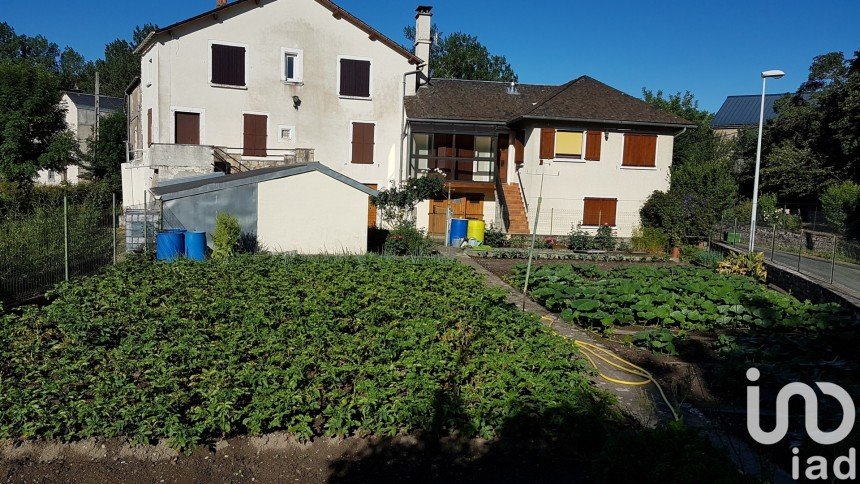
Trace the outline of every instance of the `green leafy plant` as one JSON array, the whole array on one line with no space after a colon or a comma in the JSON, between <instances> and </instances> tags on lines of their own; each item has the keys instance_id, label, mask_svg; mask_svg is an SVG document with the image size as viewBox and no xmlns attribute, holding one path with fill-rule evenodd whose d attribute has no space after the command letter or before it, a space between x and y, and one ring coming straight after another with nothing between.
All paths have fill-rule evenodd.
<instances>
[{"instance_id":1,"label":"green leafy plant","mask_svg":"<svg viewBox=\"0 0 860 484\"><path fill-rule=\"evenodd\" d=\"M667 329L663 328L656 328L638 332L630 336L629 340L631 344L642 347L654 352L672 355L676 355L677 351L675 345L676 335Z\"/></svg>"},{"instance_id":2,"label":"green leafy plant","mask_svg":"<svg viewBox=\"0 0 860 484\"><path fill-rule=\"evenodd\" d=\"M568 248L572 250L588 250L593 248L593 237L586 231L582 229L581 224L573 226L568 237Z\"/></svg>"},{"instance_id":3,"label":"green leafy plant","mask_svg":"<svg viewBox=\"0 0 860 484\"><path fill-rule=\"evenodd\" d=\"M634 252L638 252L656 255L664 254L669 243L669 237L661 229L652 227L638 227L633 230L631 238L631 247Z\"/></svg>"},{"instance_id":4,"label":"green leafy plant","mask_svg":"<svg viewBox=\"0 0 860 484\"><path fill-rule=\"evenodd\" d=\"M692 260L693 263L700 266L711 269L716 269L718 265L723 259L723 254L717 251L707 250L701 250L695 254Z\"/></svg>"},{"instance_id":5,"label":"green leafy plant","mask_svg":"<svg viewBox=\"0 0 860 484\"><path fill-rule=\"evenodd\" d=\"M497 228L494 224L490 224L485 230L484 239L484 244L492 247L501 248L509 246L509 242L505 233L501 230Z\"/></svg>"},{"instance_id":6,"label":"green leafy plant","mask_svg":"<svg viewBox=\"0 0 860 484\"><path fill-rule=\"evenodd\" d=\"M232 256L237 249L240 241L241 233L241 227L236 217L226 212L221 212L216 215L215 228L213 235L213 247L212 257L216 259L221 259Z\"/></svg>"},{"instance_id":7,"label":"green leafy plant","mask_svg":"<svg viewBox=\"0 0 860 484\"><path fill-rule=\"evenodd\" d=\"M717 263L716 269L719 274L732 274L752 277L761 283L766 280L767 274L765 263L764 253L760 252L756 252L751 254L746 254L734 253Z\"/></svg>"},{"instance_id":8,"label":"green leafy plant","mask_svg":"<svg viewBox=\"0 0 860 484\"><path fill-rule=\"evenodd\" d=\"M605 225L598 228L595 236L593 240L593 245L598 249L607 251L611 251L615 250L617 243L617 239L613 232L612 226Z\"/></svg>"},{"instance_id":9,"label":"green leafy plant","mask_svg":"<svg viewBox=\"0 0 860 484\"><path fill-rule=\"evenodd\" d=\"M860 239L860 185L850 181L846 181L840 184L831 186L820 196L821 205L828 222L841 234Z\"/></svg>"},{"instance_id":10,"label":"green leafy plant","mask_svg":"<svg viewBox=\"0 0 860 484\"><path fill-rule=\"evenodd\" d=\"M394 228L414 222L411 218L417 204L422 201L443 196L445 177L435 171L422 176L411 178L398 186L392 186L386 189L378 191L377 195L371 197L371 201L379 210L382 216L382 220Z\"/></svg>"},{"instance_id":11,"label":"green leafy plant","mask_svg":"<svg viewBox=\"0 0 860 484\"><path fill-rule=\"evenodd\" d=\"M384 244L383 253L387 255L403 256L407 255L414 256L428 255L432 249L432 242L423 231L419 230L410 224L405 223L390 231Z\"/></svg>"}]
</instances>

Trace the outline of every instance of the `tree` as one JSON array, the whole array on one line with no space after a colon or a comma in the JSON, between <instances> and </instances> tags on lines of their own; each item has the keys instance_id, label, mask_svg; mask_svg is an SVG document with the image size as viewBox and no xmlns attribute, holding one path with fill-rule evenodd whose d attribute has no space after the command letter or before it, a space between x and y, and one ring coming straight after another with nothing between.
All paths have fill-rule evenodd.
<instances>
[{"instance_id":1,"label":"tree","mask_svg":"<svg viewBox=\"0 0 860 484\"><path fill-rule=\"evenodd\" d=\"M50 42L42 36L31 37L16 34L13 28L4 22L0 24L0 60L10 60L38 66L57 74L60 78L60 90L72 90L76 89L91 90L94 76L94 64L68 46L61 51L56 43Z\"/></svg>"},{"instance_id":2,"label":"tree","mask_svg":"<svg viewBox=\"0 0 860 484\"><path fill-rule=\"evenodd\" d=\"M104 95L119 97L124 97L127 86L132 82L134 78L140 76L140 55L133 52L135 48L144 40L149 33L157 29L155 25L148 23L142 26L137 26L132 33L131 41L120 38L114 40L106 45L104 59L96 62L96 67L100 77L100 92Z\"/></svg>"},{"instance_id":3,"label":"tree","mask_svg":"<svg viewBox=\"0 0 860 484\"><path fill-rule=\"evenodd\" d=\"M821 195L821 204L827 220L840 234L855 238L860 237L860 185L848 181L830 187Z\"/></svg>"},{"instance_id":4,"label":"tree","mask_svg":"<svg viewBox=\"0 0 860 484\"><path fill-rule=\"evenodd\" d=\"M820 155L814 152L811 148L804 146L798 146L786 140L771 150L762 166L760 177L762 191L775 193L780 200L815 200L822 191L832 182L833 178L831 169L823 165Z\"/></svg>"},{"instance_id":5,"label":"tree","mask_svg":"<svg viewBox=\"0 0 860 484\"><path fill-rule=\"evenodd\" d=\"M75 161L76 155L70 144L70 135L64 134L66 127L63 111L59 104L60 96L58 75L43 66L22 61L0 60L0 104L3 108L0 112L0 178L8 181L30 183L40 168L61 169L67 164Z\"/></svg>"},{"instance_id":6,"label":"tree","mask_svg":"<svg viewBox=\"0 0 860 484\"><path fill-rule=\"evenodd\" d=\"M101 180L106 181L112 190L121 190L121 163L125 162L125 141L127 137L127 118L125 113L118 111L101 118L99 122L98 139L88 139L89 152L83 157L83 165L87 172L85 176L92 180Z\"/></svg>"},{"instance_id":7,"label":"tree","mask_svg":"<svg viewBox=\"0 0 860 484\"><path fill-rule=\"evenodd\" d=\"M446 36L441 34L434 24L431 28L431 38L438 39L431 44L431 53L429 61L431 77L475 80L498 81L517 81L518 77L504 56L490 54L489 50L474 36L458 32ZM404 28L404 34L408 40L414 43L415 37L415 30L412 26Z\"/></svg>"}]
</instances>

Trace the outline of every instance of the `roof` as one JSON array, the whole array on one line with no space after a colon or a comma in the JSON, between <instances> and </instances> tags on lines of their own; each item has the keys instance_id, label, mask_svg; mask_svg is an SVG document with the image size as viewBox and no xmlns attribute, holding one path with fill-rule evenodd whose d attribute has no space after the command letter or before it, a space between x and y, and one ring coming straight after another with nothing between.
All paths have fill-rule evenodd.
<instances>
[{"instance_id":1,"label":"roof","mask_svg":"<svg viewBox=\"0 0 860 484\"><path fill-rule=\"evenodd\" d=\"M333 16L338 19L342 18L367 33L371 41L379 41L404 57L412 64L421 65L424 61L396 42L342 8L330 0L314 0L331 11ZM172 24L150 33L135 49L135 53L141 53L150 45L156 36L208 16L216 20L219 13L245 3L250 0L235 0L195 16ZM258 5L261 0L254 0Z\"/></svg>"},{"instance_id":2,"label":"roof","mask_svg":"<svg viewBox=\"0 0 860 484\"><path fill-rule=\"evenodd\" d=\"M378 192L318 162L282 167L272 167L253 170L218 177L202 178L196 177L185 182L177 183L151 188L151 193L157 198L163 200L170 200L257 183L316 171L326 175L347 185L369 195L376 195Z\"/></svg>"},{"instance_id":3,"label":"roof","mask_svg":"<svg viewBox=\"0 0 860 484\"><path fill-rule=\"evenodd\" d=\"M70 99L73 104L79 109L95 109L95 95L91 94L68 91L64 92ZM100 111L112 112L125 110L125 99L99 95L99 103Z\"/></svg>"},{"instance_id":4,"label":"roof","mask_svg":"<svg viewBox=\"0 0 860 484\"><path fill-rule=\"evenodd\" d=\"M716 128L727 128L757 125L759 122L761 103L761 95L736 95L727 97L727 98L716 114L711 122L711 127ZM765 96L765 121L775 118L776 114L773 108L775 101L791 93L781 93L779 94L769 94Z\"/></svg>"},{"instance_id":5,"label":"roof","mask_svg":"<svg viewBox=\"0 0 860 484\"><path fill-rule=\"evenodd\" d=\"M416 95L405 99L407 115L411 120L457 120L484 121L509 124L526 119L547 119L561 121L583 121L649 125L675 127L693 127L689 121L655 107L587 76L583 76L561 86L526 84L516 84L517 94L509 94L510 83L496 82L435 79L419 89Z\"/></svg>"}]
</instances>

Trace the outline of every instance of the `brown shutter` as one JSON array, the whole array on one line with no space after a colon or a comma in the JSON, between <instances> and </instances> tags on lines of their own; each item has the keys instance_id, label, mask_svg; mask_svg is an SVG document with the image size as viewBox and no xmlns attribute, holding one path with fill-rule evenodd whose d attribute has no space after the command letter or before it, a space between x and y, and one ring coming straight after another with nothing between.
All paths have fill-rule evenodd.
<instances>
[{"instance_id":1,"label":"brown shutter","mask_svg":"<svg viewBox=\"0 0 860 484\"><path fill-rule=\"evenodd\" d=\"M596 226L603 225L616 226L616 215L617 199L603 198L584 198L584 211L582 224L586 226Z\"/></svg>"},{"instance_id":2,"label":"brown shutter","mask_svg":"<svg viewBox=\"0 0 860 484\"><path fill-rule=\"evenodd\" d=\"M339 94L343 96L370 97L370 62L351 59L340 59L340 85Z\"/></svg>"},{"instance_id":3,"label":"brown shutter","mask_svg":"<svg viewBox=\"0 0 860 484\"><path fill-rule=\"evenodd\" d=\"M602 132L598 131L588 131L586 135L586 149L585 160L598 161L600 160L601 149Z\"/></svg>"},{"instance_id":4,"label":"brown shutter","mask_svg":"<svg viewBox=\"0 0 860 484\"><path fill-rule=\"evenodd\" d=\"M377 226L377 209L376 205L372 203L369 195L368 200L368 228L375 227ZM373 190L377 190L379 185L375 184L366 184L364 185Z\"/></svg>"},{"instance_id":5,"label":"brown shutter","mask_svg":"<svg viewBox=\"0 0 860 484\"><path fill-rule=\"evenodd\" d=\"M243 47L213 44L211 53L212 71L211 83L237 86L245 86L245 48Z\"/></svg>"},{"instance_id":6,"label":"brown shutter","mask_svg":"<svg viewBox=\"0 0 860 484\"><path fill-rule=\"evenodd\" d=\"M555 155L555 129L545 128L541 128L540 147L540 159L552 159Z\"/></svg>"},{"instance_id":7,"label":"brown shutter","mask_svg":"<svg viewBox=\"0 0 860 484\"><path fill-rule=\"evenodd\" d=\"M351 162L354 164L374 164L373 158L375 125L371 123L356 123L352 123L352 158Z\"/></svg>"},{"instance_id":8,"label":"brown shutter","mask_svg":"<svg viewBox=\"0 0 860 484\"><path fill-rule=\"evenodd\" d=\"M147 146L150 146L152 143L152 108L147 109Z\"/></svg>"},{"instance_id":9,"label":"brown shutter","mask_svg":"<svg viewBox=\"0 0 860 484\"><path fill-rule=\"evenodd\" d=\"M187 144L196 145L200 144L200 133L199 129L200 123L200 113L175 112L175 144Z\"/></svg>"},{"instance_id":10,"label":"brown shutter","mask_svg":"<svg viewBox=\"0 0 860 484\"><path fill-rule=\"evenodd\" d=\"M243 147L243 156L263 157L267 156L267 115L244 114Z\"/></svg>"},{"instance_id":11,"label":"brown shutter","mask_svg":"<svg viewBox=\"0 0 860 484\"><path fill-rule=\"evenodd\" d=\"M626 134L624 138L623 165L629 166L655 167L656 145L657 136L645 134Z\"/></svg>"},{"instance_id":12,"label":"brown shutter","mask_svg":"<svg viewBox=\"0 0 860 484\"><path fill-rule=\"evenodd\" d=\"M515 163L520 164L524 162L524 156L525 134L525 130L520 130L516 132L515 141Z\"/></svg>"}]
</instances>

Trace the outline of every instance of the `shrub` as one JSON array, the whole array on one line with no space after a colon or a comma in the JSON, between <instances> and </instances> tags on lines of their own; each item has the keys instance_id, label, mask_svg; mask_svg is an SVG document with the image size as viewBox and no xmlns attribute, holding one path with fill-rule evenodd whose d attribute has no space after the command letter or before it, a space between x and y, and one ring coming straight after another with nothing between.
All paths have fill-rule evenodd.
<instances>
[{"instance_id":1,"label":"shrub","mask_svg":"<svg viewBox=\"0 0 860 484\"><path fill-rule=\"evenodd\" d=\"M593 246L593 238L589 233L581 228L581 223L572 228L568 238L568 248L572 250L590 250Z\"/></svg>"},{"instance_id":2,"label":"shrub","mask_svg":"<svg viewBox=\"0 0 860 484\"><path fill-rule=\"evenodd\" d=\"M631 239L631 247L634 252L641 252L656 255L664 254L669 241L668 236L661 229L652 227L643 227L634 229Z\"/></svg>"},{"instance_id":3,"label":"shrub","mask_svg":"<svg viewBox=\"0 0 860 484\"><path fill-rule=\"evenodd\" d=\"M555 236L546 236L544 240L544 247L547 249L552 249L558 242Z\"/></svg>"},{"instance_id":4,"label":"shrub","mask_svg":"<svg viewBox=\"0 0 860 484\"><path fill-rule=\"evenodd\" d=\"M595 248L607 251L611 251L614 250L617 244L617 239L613 234L613 229L607 225L599 227L593 241Z\"/></svg>"},{"instance_id":5,"label":"shrub","mask_svg":"<svg viewBox=\"0 0 860 484\"><path fill-rule=\"evenodd\" d=\"M767 273L765 265L764 253L760 252L756 252L751 254L744 254L736 253L729 256L721 261L717 264L717 272L721 274L731 274L748 276L752 277L761 282L766 280Z\"/></svg>"},{"instance_id":6,"label":"shrub","mask_svg":"<svg viewBox=\"0 0 860 484\"><path fill-rule=\"evenodd\" d=\"M509 241L505 233L501 229L496 228L494 224L492 224L486 228L484 236L484 244L493 247L500 248L509 246Z\"/></svg>"},{"instance_id":7,"label":"shrub","mask_svg":"<svg viewBox=\"0 0 860 484\"><path fill-rule=\"evenodd\" d=\"M407 223L399 226L391 230L384 244L383 251L385 255L406 256L404 255L417 256L426 255L430 253L432 249L432 242L423 232L419 230L413 225Z\"/></svg>"},{"instance_id":8,"label":"shrub","mask_svg":"<svg viewBox=\"0 0 860 484\"><path fill-rule=\"evenodd\" d=\"M418 203L425 200L442 196L444 192L444 177L438 173L429 173L425 176L410 178L399 186L392 186L384 190L380 190L375 196L371 197L371 201L380 211L383 221L395 227L410 223L412 215Z\"/></svg>"},{"instance_id":9,"label":"shrub","mask_svg":"<svg viewBox=\"0 0 860 484\"><path fill-rule=\"evenodd\" d=\"M225 212L219 212L216 217L213 239L214 248L212 253L212 257L217 259L232 256L237 249L241 235L241 229L237 217Z\"/></svg>"},{"instance_id":10,"label":"shrub","mask_svg":"<svg viewBox=\"0 0 860 484\"><path fill-rule=\"evenodd\" d=\"M822 195L820 199L824 213L828 221L840 234L855 238L860 237L860 185L847 180L841 184L829 187Z\"/></svg>"},{"instance_id":11,"label":"shrub","mask_svg":"<svg viewBox=\"0 0 860 484\"><path fill-rule=\"evenodd\" d=\"M707 251L703 250L698 252L692 260L693 263L700 266L712 269L716 269L718 265L723 259L723 254L717 251Z\"/></svg>"}]
</instances>

